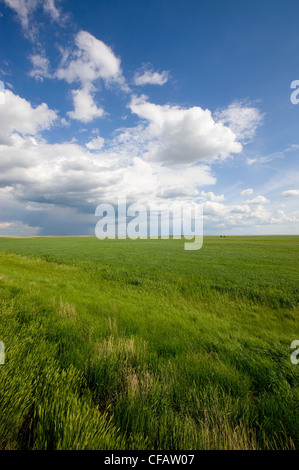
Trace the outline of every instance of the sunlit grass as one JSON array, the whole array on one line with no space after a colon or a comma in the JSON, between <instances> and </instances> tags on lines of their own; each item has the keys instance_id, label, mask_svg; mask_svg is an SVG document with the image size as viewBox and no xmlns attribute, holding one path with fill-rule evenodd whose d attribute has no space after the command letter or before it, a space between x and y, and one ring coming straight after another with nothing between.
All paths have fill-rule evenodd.
<instances>
[{"instance_id":1,"label":"sunlit grass","mask_svg":"<svg viewBox=\"0 0 299 470\"><path fill-rule=\"evenodd\" d=\"M94 238L0 239L0 338L6 346L6 363L0 367L0 449L260 449L269 448L290 449L298 447L299 367L290 362L290 343L299 337L298 317L299 237L205 238L203 248L197 252L184 251L181 240L100 241Z\"/></svg>"}]
</instances>

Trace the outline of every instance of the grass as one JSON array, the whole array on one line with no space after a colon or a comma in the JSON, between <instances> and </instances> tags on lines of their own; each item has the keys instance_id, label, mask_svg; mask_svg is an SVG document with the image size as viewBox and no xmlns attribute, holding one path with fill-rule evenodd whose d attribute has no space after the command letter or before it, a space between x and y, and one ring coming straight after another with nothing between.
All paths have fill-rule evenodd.
<instances>
[{"instance_id":1,"label":"grass","mask_svg":"<svg viewBox=\"0 0 299 470\"><path fill-rule=\"evenodd\" d=\"M206 237L200 251L183 251L183 240L98 240L94 238L56 238L0 239L0 338L6 346L6 364L0 366L0 449L7 449L256 449L295 449L299 447L299 367L290 362L290 343L299 337L298 317L299 283L299 237Z\"/></svg>"}]
</instances>

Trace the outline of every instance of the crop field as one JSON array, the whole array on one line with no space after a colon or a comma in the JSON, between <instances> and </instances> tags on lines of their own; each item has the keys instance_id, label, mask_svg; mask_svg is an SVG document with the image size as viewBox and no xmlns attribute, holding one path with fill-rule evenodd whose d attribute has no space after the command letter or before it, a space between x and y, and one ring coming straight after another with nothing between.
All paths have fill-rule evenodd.
<instances>
[{"instance_id":1,"label":"crop field","mask_svg":"<svg viewBox=\"0 0 299 470\"><path fill-rule=\"evenodd\" d=\"M94 237L0 238L0 340L5 344L5 364L0 365L0 449L162 449L295 449L299 447L299 366L291 362L291 343L299 338L299 236L266 237L205 237L202 249L197 251L183 251L184 240L99 240Z\"/></svg>"}]
</instances>

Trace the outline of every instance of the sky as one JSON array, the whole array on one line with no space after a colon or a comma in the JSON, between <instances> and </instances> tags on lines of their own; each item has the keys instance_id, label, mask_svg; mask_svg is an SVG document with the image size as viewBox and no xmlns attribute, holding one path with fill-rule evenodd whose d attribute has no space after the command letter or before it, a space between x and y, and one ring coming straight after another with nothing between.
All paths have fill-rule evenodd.
<instances>
[{"instance_id":1,"label":"sky","mask_svg":"<svg viewBox=\"0 0 299 470\"><path fill-rule=\"evenodd\" d=\"M101 203L116 203L118 196L125 196L128 202L168 204L191 201L204 206L204 234L299 234L299 80L299 1L292 0L85 0L0 0L0 235L30 236L35 235L94 235L97 221L94 210Z\"/></svg>"}]
</instances>

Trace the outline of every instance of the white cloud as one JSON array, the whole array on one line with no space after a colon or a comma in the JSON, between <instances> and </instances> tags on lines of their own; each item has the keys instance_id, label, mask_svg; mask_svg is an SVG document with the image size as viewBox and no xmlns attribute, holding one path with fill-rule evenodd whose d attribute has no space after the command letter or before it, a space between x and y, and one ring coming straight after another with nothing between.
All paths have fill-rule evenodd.
<instances>
[{"instance_id":1,"label":"white cloud","mask_svg":"<svg viewBox=\"0 0 299 470\"><path fill-rule=\"evenodd\" d=\"M104 145L104 138L98 136L86 144L86 147L90 150L97 150L101 149Z\"/></svg>"},{"instance_id":2,"label":"white cloud","mask_svg":"<svg viewBox=\"0 0 299 470\"><path fill-rule=\"evenodd\" d=\"M57 72L58 79L65 79L68 83L81 82L83 85L91 83L99 79L103 79L107 83L116 82L124 86L124 82L120 65L120 59L116 57L111 48L88 32L84 31L80 31L76 36L75 41L76 49L73 51L66 51L62 62Z\"/></svg>"},{"instance_id":3,"label":"white cloud","mask_svg":"<svg viewBox=\"0 0 299 470\"><path fill-rule=\"evenodd\" d=\"M201 191L200 195L205 199L209 199L210 201L219 202L223 201L225 198L223 194L218 196L219 195L215 195L213 192L209 192Z\"/></svg>"},{"instance_id":4,"label":"white cloud","mask_svg":"<svg viewBox=\"0 0 299 470\"><path fill-rule=\"evenodd\" d=\"M267 163L275 159L282 159L286 157L289 152L291 152L298 151L299 147L299 145L295 144L292 144L287 147L281 151L277 151L272 153L268 155L257 156L252 158L247 158L247 161L246 161L248 165L252 165L253 163L257 163L262 164Z\"/></svg>"},{"instance_id":5,"label":"white cloud","mask_svg":"<svg viewBox=\"0 0 299 470\"><path fill-rule=\"evenodd\" d=\"M56 21L59 21L61 17L60 12L55 5L55 0L3 0L6 5L15 11L20 22L26 35L32 40L34 40L37 34L37 25L32 23L33 13L38 9L36 8L42 7L45 13L49 14L52 19Z\"/></svg>"},{"instance_id":6,"label":"white cloud","mask_svg":"<svg viewBox=\"0 0 299 470\"><path fill-rule=\"evenodd\" d=\"M16 233L19 237L34 236L38 235L40 231L40 227L34 227L25 223L19 220L15 220L17 221L9 222L0 222L0 231L1 235L0 236L16 236Z\"/></svg>"},{"instance_id":7,"label":"white cloud","mask_svg":"<svg viewBox=\"0 0 299 470\"><path fill-rule=\"evenodd\" d=\"M44 77L63 79L69 83L80 82L82 87L72 91L74 110L67 113L69 117L86 123L104 115L104 109L97 106L94 100L94 95L97 87L93 83L102 78L106 86L110 86L112 83L116 84L124 90L128 90L123 77L120 65L120 59L115 56L111 48L104 43L85 31L80 31L75 38L75 50L61 50L62 58L59 68L55 73L51 73L48 59L44 56L39 54L33 55L30 57L33 67L29 75L42 81Z\"/></svg>"},{"instance_id":8,"label":"white cloud","mask_svg":"<svg viewBox=\"0 0 299 470\"><path fill-rule=\"evenodd\" d=\"M144 97L139 98L133 97L129 107L141 119L136 127L122 129L111 139L102 139L95 128L89 141L82 146L73 141L60 144L48 144L39 134L50 127L58 115L44 103L34 108L30 103L9 90L5 90L5 103L0 108L1 129L0 135L0 220L4 223L15 224L14 229L26 230L30 225L38 230L52 231L58 213L61 226L67 224L68 231L75 227L74 219L81 231L87 222L94 223L93 209L101 202L116 202L118 195L126 195L128 200L146 204L168 200L204 200L205 217L212 226L231 227L254 227L258 224L298 223L299 214L283 212L272 207L269 200L263 196L258 196L241 204L224 204L224 194L203 191L203 187L215 184L216 180L208 163L218 158L222 159L241 151L242 147L231 130L222 124L214 121L210 111L195 107L189 109L167 105L162 106L151 103ZM68 115L86 122L97 116L102 116L104 111L96 106L93 99L94 86L87 81L80 90L73 90L75 109ZM250 188L242 191L242 196L249 196L254 191ZM9 218L9 212L14 214L15 222ZM0 230L8 230L9 226L3 226Z\"/></svg>"},{"instance_id":9,"label":"white cloud","mask_svg":"<svg viewBox=\"0 0 299 470\"><path fill-rule=\"evenodd\" d=\"M29 56L33 66L33 69L29 72L29 76L42 81L45 77L50 78L52 78L52 75L49 70L50 64L49 65L49 61L45 56L38 54L37 54Z\"/></svg>"},{"instance_id":10,"label":"white cloud","mask_svg":"<svg viewBox=\"0 0 299 470\"><path fill-rule=\"evenodd\" d=\"M225 205L215 201L206 201L204 204L204 215L207 216L226 217L229 211L228 207Z\"/></svg>"},{"instance_id":11,"label":"white cloud","mask_svg":"<svg viewBox=\"0 0 299 470\"><path fill-rule=\"evenodd\" d=\"M246 214L250 213L250 209L251 210L249 205L242 205L239 204L231 206L230 210L231 214Z\"/></svg>"},{"instance_id":12,"label":"white cloud","mask_svg":"<svg viewBox=\"0 0 299 470\"><path fill-rule=\"evenodd\" d=\"M247 157L246 162L248 165L252 165L252 164L257 162L260 161L256 158L248 158Z\"/></svg>"},{"instance_id":13,"label":"white cloud","mask_svg":"<svg viewBox=\"0 0 299 470\"><path fill-rule=\"evenodd\" d=\"M247 188L249 189L244 189L246 190L241 191L241 196L247 196L253 194L253 189L251 188Z\"/></svg>"},{"instance_id":14,"label":"white cloud","mask_svg":"<svg viewBox=\"0 0 299 470\"><path fill-rule=\"evenodd\" d=\"M217 122L221 122L230 128L239 140L245 143L251 141L253 138L259 125L261 125L264 116L259 109L248 105L242 101L235 101L226 108L220 109L215 112L215 118Z\"/></svg>"},{"instance_id":15,"label":"white cloud","mask_svg":"<svg viewBox=\"0 0 299 470\"><path fill-rule=\"evenodd\" d=\"M142 119L146 121L143 129L140 133L140 127L136 133L135 139L147 149L146 158L153 161L160 161L167 164L193 163L199 161L220 159L224 159L234 153L239 153L242 149L242 145L236 141L236 137L232 131L221 123L216 123L213 118L211 113L208 109L204 110L200 107L184 108L177 106L165 105L161 106L148 102L146 97L143 95L140 97L133 97L129 106L132 112L138 115ZM124 134L120 137L134 140L134 129L133 132Z\"/></svg>"},{"instance_id":16,"label":"white cloud","mask_svg":"<svg viewBox=\"0 0 299 470\"><path fill-rule=\"evenodd\" d=\"M63 56L60 65L55 74L56 78L65 80L70 84L76 82L81 82L81 88L77 90L72 90L75 111L71 111L67 114L73 119L81 120L83 122L89 122L95 118L103 116L104 112L103 108L98 108L94 101L93 96L96 89L94 83L101 79L107 87L113 84L128 92L128 88L125 82L120 65L120 59L116 57L111 48L88 32L84 31L80 31L75 38L75 50L61 50Z\"/></svg>"},{"instance_id":17,"label":"white cloud","mask_svg":"<svg viewBox=\"0 0 299 470\"><path fill-rule=\"evenodd\" d=\"M210 167L203 164L167 166L160 163L142 159L137 147L133 153L131 146L119 146L117 139L111 141L103 148L96 150L102 144L101 137L96 137L90 141L90 145L83 147L74 142L67 142L60 144L49 144L42 140L36 142L25 136L14 146L0 145L0 220L10 223L12 214L25 225L39 227L42 233L54 233L55 229L61 233L83 233L89 225L93 230L95 225L94 210L99 203L104 202L116 203L118 195L126 195L128 202L136 202L147 204L168 200L168 202L204 199L205 226L210 227L243 229L248 232L248 227L255 231L257 225L278 224L294 224L299 222L299 212L286 213L276 207L272 207L267 199L262 196L246 201L242 204L224 204L224 195L217 195L211 191L205 192L201 188L217 183ZM21 226L15 225L10 234L21 234ZM267 203L267 209L263 206Z\"/></svg>"},{"instance_id":18,"label":"white cloud","mask_svg":"<svg viewBox=\"0 0 299 470\"><path fill-rule=\"evenodd\" d=\"M43 103L33 109L32 105L29 102L15 94L7 88L4 92L4 102L0 107L0 120L1 124L0 131L0 144L11 145L14 143L17 145L19 137L15 133L23 135L29 135L34 136L43 130L50 128L53 123L58 117L56 112L48 108L47 104Z\"/></svg>"},{"instance_id":19,"label":"white cloud","mask_svg":"<svg viewBox=\"0 0 299 470\"><path fill-rule=\"evenodd\" d=\"M15 11L17 14L19 21L20 21L23 28L26 29L29 27L29 18L32 13L36 8L39 3L39 0L4 0L5 4Z\"/></svg>"},{"instance_id":20,"label":"white cloud","mask_svg":"<svg viewBox=\"0 0 299 470\"><path fill-rule=\"evenodd\" d=\"M252 204L256 205L268 203L271 202L268 199L261 195L258 196L250 200L246 200L245 203L246 204Z\"/></svg>"},{"instance_id":21,"label":"white cloud","mask_svg":"<svg viewBox=\"0 0 299 470\"><path fill-rule=\"evenodd\" d=\"M67 142L60 144L49 144L38 134L44 130L48 129L57 118L57 114L44 103L34 109L28 101L14 94L9 90L5 90L5 103L0 108L0 117L2 125L0 137L0 187L8 189L4 194L9 194L19 201L24 201L27 215L40 211L35 209L45 203L62 206L78 208L84 211L91 210L103 199L113 202L119 194L125 194L135 200L147 202L169 198L187 198L199 195L199 187L215 184L215 178L207 165L183 165L179 164L175 167L168 168L159 162L152 162L143 158L141 148L136 140L129 142L125 140L121 143L118 136L109 141L106 150L102 150L103 138L97 135L83 147L74 142ZM77 118L88 119L93 112L90 108L88 98L84 95L83 104L79 103L74 112Z\"/></svg>"},{"instance_id":22,"label":"white cloud","mask_svg":"<svg viewBox=\"0 0 299 470\"><path fill-rule=\"evenodd\" d=\"M283 191L283 193L281 193L281 196L284 197L298 197L299 195L299 189L290 189L287 191Z\"/></svg>"},{"instance_id":23,"label":"white cloud","mask_svg":"<svg viewBox=\"0 0 299 470\"><path fill-rule=\"evenodd\" d=\"M58 21L60 18L60 12L55 5L55 0L44 0L44 4L43 7L45 11L46 12L50 15L52 19Z\"/></svg>"},{"instance_id":24,"label":"white cloud","mask_svg":"<svg viewBox=\"0 0 299 470\"><path fill-rule=\"evenodd\" d=\"M140 70L135 73L134 77L134 81L135 85L139 86L143 86L148 84L153 85L159 85L161 86L165 84L169 79L169 72L165 71L162 71L161 73L153 71L152 67L146 66Z\"/></svg>"},{"instance_id":25,"label":"white cloud","mask_svg":"<svg viewBox=\"0 0 299 470\"><path fill-rule=\"evenodd\" d=\"M294 190L290 190L284 191L281 195L282 197L287 198L294 197L298 197L299 195L299 190L293 189Z\"/></svg>"},{"instance_id":26,"label":"white cloud","mask_svg":"<svg viewBox=\"0 0 299 470\"><path fill-rule=\"evenodd\" d=\"M252 207L251 204L234 205L236 204L226 205L219 202L211 201L204 202L204 224L216 229L218 232L220 227L230 230L233 229L242 230L248 233L248 230L255 231L258 225L268 226L275 225L282 225L287 223L298 224L299 220L299 212L295 212L287 214L283 211L274 208L266 210L263 204L254 204Z\"/></svg>"},{"instance_id":27,"label":"white cloud","mask_svg":"<svg viewBox=\"0 0 299 470\"><path fill-rule=\"evenodd\" d=\"M162 200L166 198L184 199L199 196L199 187L215 184L215 179L207 165L178 165L169 169L161 163L144 160L137 141L120 143L117 137L109 141L106 150L102 149L104 141L99 135L95 137L83 147L74 142L67 142L60 144L49 144L39 135L44 129L48 129L57 118L57 114L44 103L34 109L28 101L14 94L9 90L5 90L5 102L0 108L0 117L2 125L0 135L0 189L1 202L5 205L3 197L11 196L10 204L23 203L23 216L25 220L39 212L43 204L50 204L86 212L93 211L95 206L103 200L114 202L119 194L125 194L133 200L146 203ZM91 112L87 98L87 106L85 101L77 106L75 112L80 119L89 119Z\"/></svg>"},{"instance_id":28,"label":"white cloud","mask_svg":"<svg viewBox=\"0 0 299 470\"><path fill-rule=\"evenodd\" d=\"M20 201L26 201L26 206L33 206L33 202L39 205L43 203L74 207L87 211L93 211L95 206L103 200L111 202L116 201L118 195L126 195L131 199L146 203L172 197L174 189L176 190L175 198L184 198L199 194L198 186L215 184L215 179L211 174L209 167L202 165L167 168L158 163L147 162L139 157L117 153L118 149L112 149L108 152L91 152L75 143L56 144L52 145L41 142L37 145L23 138L23 143L16 147L0 146L0 186L10 188L14 196Z\"/></svg>"},{"instance_id":29,"label":"white cloud","mask_svg":"<svg viewBox=\"0 0 299 470\"><path fill-rule=\"evenodd\" d=\"M82 89L72 91L74 106L74 110L67 113L71 119L79 120L85 123L89 122L96 118L104 116L104 108L98 108L94 101L93 96L93 87L85 85Z\"/></svg>"}]
</instances>

